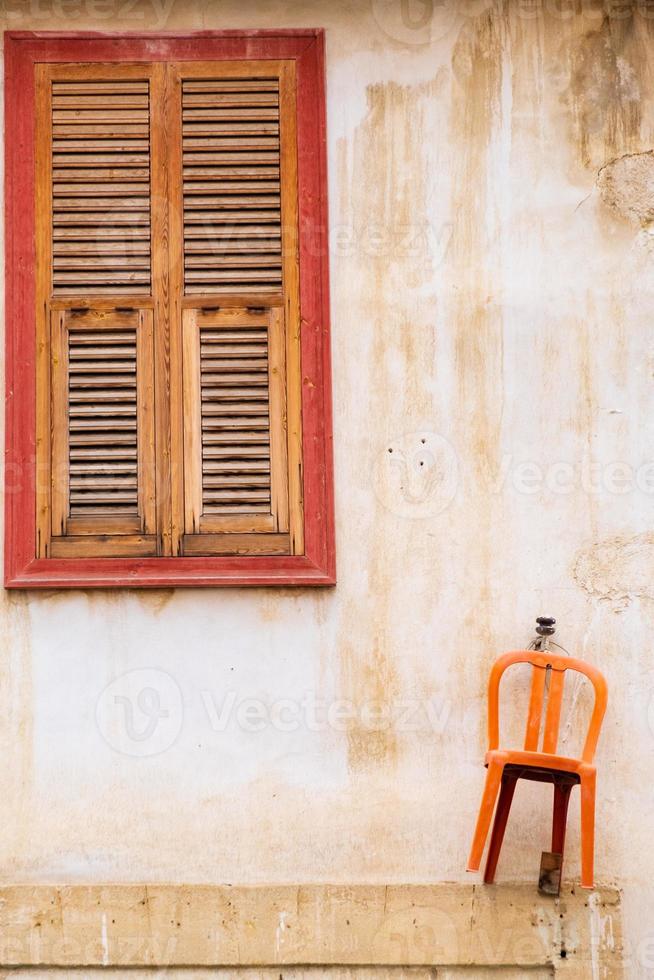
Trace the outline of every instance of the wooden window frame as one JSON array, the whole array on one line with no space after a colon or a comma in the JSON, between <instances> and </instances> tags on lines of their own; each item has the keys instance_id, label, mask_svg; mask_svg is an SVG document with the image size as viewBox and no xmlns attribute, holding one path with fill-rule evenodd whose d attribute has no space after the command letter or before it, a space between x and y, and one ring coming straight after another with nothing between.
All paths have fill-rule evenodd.
<instances>
[{"instance_id":1,"label":"wooden window frame","mask_svg":"<svg viewBox=\"0 0 654 980\"><path fill-rule=\"evenodd\" d=\"M330 363L324 62L324 33L319 30L121 34L6 32L5 41L6 324L5 571L6 588L324 585L335 584L332 446L331 374ZM35 66L40 63L145 63L268 59L294 61L297 83L297 152L302 442L302 491L304 506L304 546L302 554L204 557L146 557L120 558L37 558L37 498L42 479L37 466L36 362L43 353L36 345L35 178Z\"/></svg>"}]
</instances>

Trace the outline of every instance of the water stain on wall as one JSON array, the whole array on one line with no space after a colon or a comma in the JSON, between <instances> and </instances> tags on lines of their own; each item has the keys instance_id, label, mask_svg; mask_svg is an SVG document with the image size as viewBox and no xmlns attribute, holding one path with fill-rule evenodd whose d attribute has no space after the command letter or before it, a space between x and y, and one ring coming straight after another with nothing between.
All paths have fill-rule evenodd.
<instances>
[{"instance_id":1,"label":"water stain on wall","mask_svg":"<svg viewBox=\"0 0 654 980\"><path fill-rule=\"evenodd\" d=\"M367 113L349 143L340 142L337 161L342 193L341 208L353 233L355 254L348 270L353 279L353 307L347 312L355 323L359 312L369 325L370 346L351 381L369 393L365 414L383 423L390 440L434 415L433 368L437 346L435 301L430 291L437 260L427 194L436 180L430 161L436 149L432 143L433 112L447 79L447 69L441 69L431 81L405 86L392 80L367 86ZM394 637L394 608L404 589L393 568L393 554L386 536L388 513L371 492L374 478L370 443L365 439L366 421L361 419L362 451L349 461L355 470L354 478L370 495L370 508L364 520L369 533L361 537L361 567L365 569L365 587L341 581L345 597L338 640L341 669L341 695L356 706L387 709L399 697L401 685L396 658L402 654ZM366 725L359 715L348 728L348 761L353 772L391 763L397 757L398 743L391 719ZM410 521L406 521L406 535L394 546L402 548L415 532ZM365 638L353 644L352 636Z\"/></svg>"},{"instance_id":2,"label":"water stain on wall","mask_svg":"<svg viewBox=\"0 0 654 980\"><path fill-rule=\"evenodd\" d=\"M455 300L453 313L456 336L455 356L461 415L465 420L464 444L469 444L473 460L480 467L488 466L496 458L501 417L501 390L502 321L490 257L493 253L488 217L489 206L487 156L495 125L499 122L502 72L503 23L492 10L467 23L459 36L453 53L452 66L456 83L452 99L451 138L457 147L453 192L452 212L456 217L450 247L449 265Z\"/></svg>"},{"instance_id":3,"label":"water stain on wall","mask_svg":"<svg viewBox=\"0 0 654 980\"><path fill-rule=\"evenodd\" d=\"M152 611L156 615L160 614L172 601L177 591L173 588L167 589L142 590L139 596L139 601L142 606Z\"/></svg>"},{"instance_id":4,"label":"water stain on wall","mask_svg":"<svg viewBox=\"0 0 654 980\"><path fill-rule=\"evenodd\" d=\"M570 39L561 47L561 55L568 72L568 84L561 96L568 110L573 142L580 162L586 168L598 169L608 160L623 153L634 152L641 148L641 128L643 121L644 94L651 90L651 47L654 40L654 27L647 18L636 16L636 9L624 4L626 16L619 17L606 14L598 26L587 30L578 38Z\"/></svg>"},{"instance_id":5,"label":"water stain on wall","mask_svg":"<svg viewBox=\"0 0 654 980\"><path fill-rule=\"evenodd\" d=\"M477 661L466 651L480 647L480 631L485 649L492 649L492 589L495 550L492 537L497 526L496 503L489 491L488 478L498 467L504 398L503 379L503 332L500 251L501 226L498 220L501 193L493 178L492 146L500 138L504 121L502 110L503 61L508 36L504 5L495 5L477 17L467 19L459 33L452 55L453 84L449 133L452 149L452 211L454 222L447 265L451 299L450 326L454 339L455 392L451 411L456 423L456 442L464 468L470 474L462 548L466 556L466 591L474 600L459 621L456 666L452 673L461 697L482 692L484 680Z\"/></svg>"}]
</instances>

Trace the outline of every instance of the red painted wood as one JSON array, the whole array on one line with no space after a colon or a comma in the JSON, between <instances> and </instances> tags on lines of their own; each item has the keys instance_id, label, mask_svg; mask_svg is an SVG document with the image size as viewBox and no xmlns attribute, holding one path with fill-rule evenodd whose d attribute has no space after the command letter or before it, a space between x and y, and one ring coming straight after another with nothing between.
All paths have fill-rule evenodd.
<instances>
[{"instance_id":1,"label":"red painted wood","mask_svg":"<svg viewBox=\"0 0 654 980\"><path fill-rule=\"evenodd\" d=\"M7 584L7 588L104 587L136 586L143 587L183 586L300 585L334 585L333 577L313 564L306 556L281 557L277 556L250 558L159 558L137 559L34 559Z\"/></svg>"},{"instance_id":2,"label":"red painted wood","mask_svg":"<svg viewBox=\"0 0 654 980\"><path fill-rule=\"evenodd\" d=\"M518 777L505 772L502 778L501 789L496 809L484 876L484 883L489 885L493 883L510 811Z\"/></svg>"},{"instance_id":3,"label":"red painted wood","mask_svg":"<svg viewBox=\"0 0 654 980\"><path fill-rule=\"evenodd\" d=\"M7 379L6 411L5 586L9 588L252 585L332 585L335 581L335 566L328 260L324 52L324 33L320 30L286 30L140 34L9 32L5 33L6 191ZM303 380L302 398L306 556L256 557L142 559L36 559L35 519L34 228L34 62L199 60L203 59L296 59L298 78L298 173L300 208L300 299Z\"/></svg>"},{"instance_id":4,"label":"red painted wood","mask_svg":"<svg viewBox=\"0 0 654 980\"><path fill-rule=\"evenodd\" d=\"M298 157L299 181L301 349L302 359L304 483L305 509L316 518L305 525L305 551L317 563L335 577L332 447L331 362L329 324L328 235L326 153L324 36L321 32L298 60Z\"/></svg>"},{"instance_id":5,"label":"red painted wood","mask_svg":"<svg viewBox=\"0 0 654 980\"><path fill-rule=\"evenodd\" d=\"M34 76L32 59L17 45L8 42L5 46L5 112L6 288L6 397L5 474L5 574L8 581L27 566L36 553L35 528L35 327L34 172Z\"/></svg>"}]
</instances>

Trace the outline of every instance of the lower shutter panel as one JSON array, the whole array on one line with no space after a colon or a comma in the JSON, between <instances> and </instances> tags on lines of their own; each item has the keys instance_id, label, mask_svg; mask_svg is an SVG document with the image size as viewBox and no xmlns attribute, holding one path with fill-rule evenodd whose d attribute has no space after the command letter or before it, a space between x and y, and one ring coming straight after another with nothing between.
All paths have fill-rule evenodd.
<instances>
[{"instance_id":1,"label":"lower shutter panel","mask_svg":"<svg viewBox=\"0 0 654 980\"><path fill-rule=\"evenodd\" d=\"M264 309L187 310L184 315L185 483L185 554L289 554L288 492L285 395L285 369L283 316L280 308Z\"/></svg>"},{"instance_id":2,"label":"lower shutter panel","mask_svg":"<svg viewBox=\"0 0 654 980\"><path fill-rule=\"evenodd\" d=\"M51 557L155 555L157 551L155 532L153 385L153 336L151 311L85 310L53 310L51 322L52 369L52 524Z\"/></svg>"}]
</instances>

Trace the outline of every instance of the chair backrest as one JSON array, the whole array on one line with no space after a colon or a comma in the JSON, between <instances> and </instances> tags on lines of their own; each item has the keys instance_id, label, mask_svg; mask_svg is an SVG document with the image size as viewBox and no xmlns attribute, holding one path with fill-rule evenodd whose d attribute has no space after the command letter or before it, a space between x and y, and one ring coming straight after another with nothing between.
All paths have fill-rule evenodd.
<instances>
[{"instance_id":1,"label":"chair backrest","mask_svg":"<svg viewBox=\"0 0 654 980\"><path fill-rule=\"evenodd\" d=\"M533 672L524 744L524 750L556 754L557 749L565 674L568 669L587 676L594 687L595 698L593 710L582 754L582 760L589 763L593 759L607 702L608 694L606 680L597 668L581 660L545 651L520 650L507 653L499 657L492 667L488 689L488 723L489 749L499 749L499 688L501 678L507 668L518 663L529 663L533 668ZM550 673L549 694L543 729L542 747L538 748L542 717L546 677L549 669Z\"/></svg>"}]
</instances>

